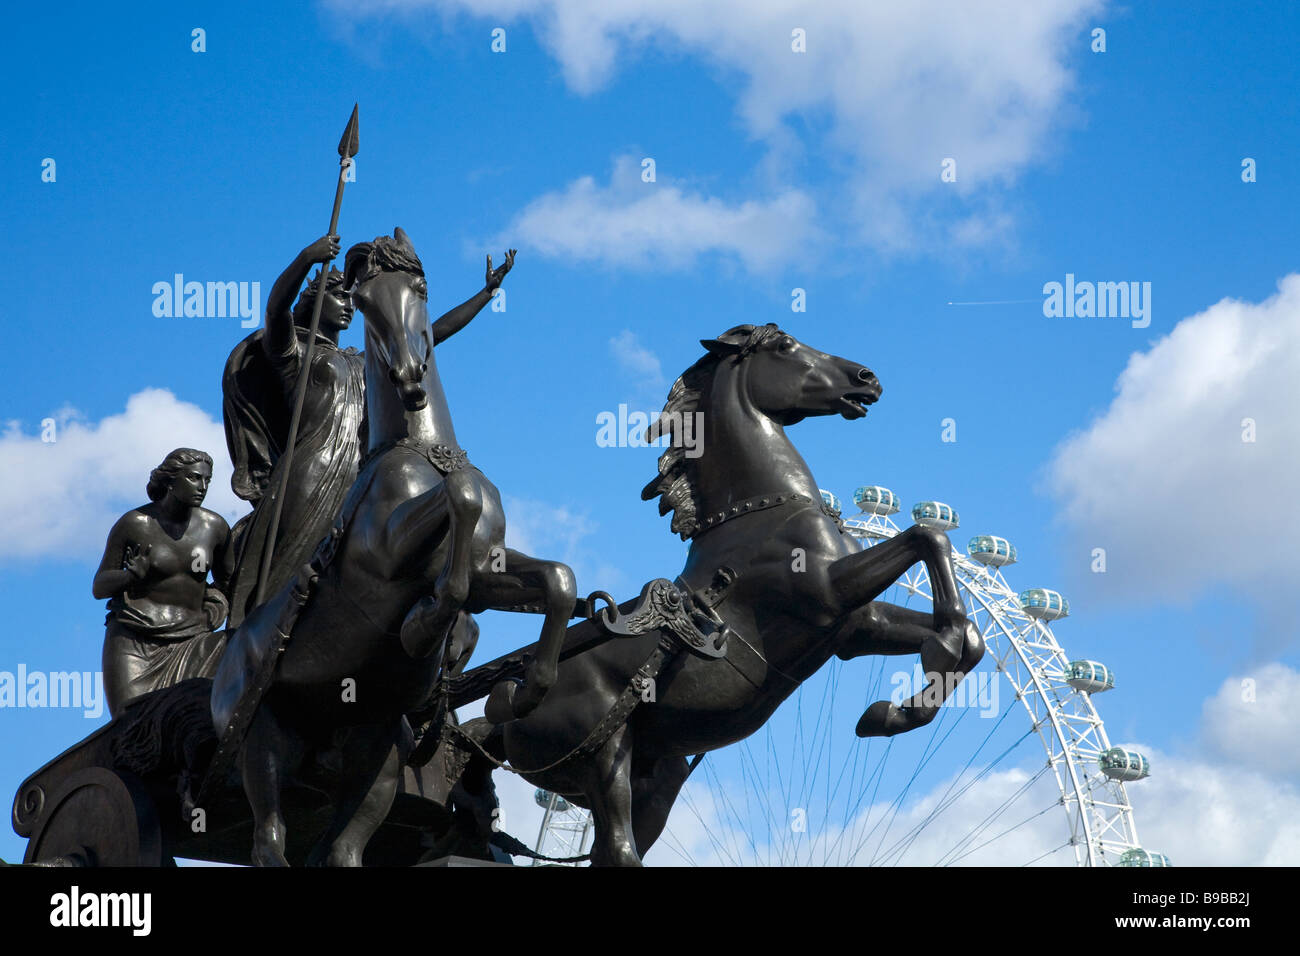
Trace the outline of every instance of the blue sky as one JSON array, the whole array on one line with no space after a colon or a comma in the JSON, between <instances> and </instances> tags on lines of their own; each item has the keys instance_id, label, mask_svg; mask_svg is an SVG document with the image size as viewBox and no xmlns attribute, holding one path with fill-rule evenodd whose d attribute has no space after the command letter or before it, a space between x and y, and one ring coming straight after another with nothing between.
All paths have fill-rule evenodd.
<instances>
[{"instance_id":1,"label":"blue sky","mask_svg":"<svg viewBox=\"0 0 1300 956\"><path fill-rule=\"evenodd\" d=\"M403 225L423 258L435 315L481 287L484 254L519 247L503 313L486 312L438 354L460 441L505 495L514 543L573 564L581 590L633 594L646 579L676 574L685 549L638 491L656 467L654 450L596 446L596 415L619 407L657 411L674 376L699 355L698 340L742 322L778 322L807 343L873 367L885 393L866 421L810 420L792 434L821 483L848 501L855 485L882 483L911 503L937 497L962 511L957 547L978 532L1004 534L1021 550L1015 585L1060 587L1075 610L1055 631L1070 652L1112 664L1122 688L1098 701L1112 738L1164 755L1170 773L1129 789L1141 812L1196 826L1196 790L1209 788L1231 829L1271 794L1263 825L1208 850L1188 842L1180 862L1300 862L1296 755L1284 700L1299 686L1296 624L1287 617L1300 438L1296 385L1300 292L1277 289L1297 267L1297 12L1288 4L1121 5L1074 0L1050 7L929 1L908 8L856 3L713 5L432 0L388 3L136 5L130 19L101 6L24 7L10 18L16 42L6 59L0 260L8 266L0 512L12 532L0 549L0 599L10 611L0 670L97 669L104 615L89 586L111 520L141 501L148 472L173 445L201 444L230 475L220 428L220 368L246 331L237 318L156 318L151 287L170 278L261 283L262 303L277 275L328 223L339 135L354 100L361 108L361 150L340 218L344 247ZM0 792L99 724L74 712L0 709ZM1076 279L1151 283L1152 319L1044 317L1043 285ZM482 660L532 638L533 619L485 618ZM229 489L214 487L208 505L237 514ZM1256 704L1238 703L1232 688L1259 679ZM44 418L59 420L60 440L39 442ZM1092 548L1107 548L1107 574L1091 573ZM20 840L4 832L0 858L19 857ZM790 51L793 27L806 29L807 53ZM792 288L806 290L807 312L791 312ZM1091 52L1093 27L1106 29L1106 52ZM506 29L506 52L491 51L493 27ZM944 159L956 159L957 182L940 181ZM943 419L956 419L957 442L941 441ZM1256 160L1257 182L1242 182L1244 158ZM192 51L192 29L205 30L206 51ZM1244 418L1256 422L1256 441L1241 441ZM643 159L654 159L656 181L642 182Z\"/></svg>"}]
</instances>

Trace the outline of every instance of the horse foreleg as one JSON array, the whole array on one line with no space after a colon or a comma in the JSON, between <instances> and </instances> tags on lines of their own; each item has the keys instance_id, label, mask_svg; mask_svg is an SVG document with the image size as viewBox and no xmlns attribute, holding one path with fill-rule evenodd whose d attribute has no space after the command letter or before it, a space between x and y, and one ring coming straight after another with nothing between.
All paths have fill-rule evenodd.
<instances>
[{"instance_id":1,"label":"horse foreleg","mask_svg":"<svg viewBox=\"0 0 1300 956\"><path fill-rule=\"evenodd\" d=\"M935 636L932 614L877 601L873 601L854 610L840 627L834 639L836 654L842 661L870 655L897 655L918 653L925 642Z\"/></svg>"},{"instance_id":2,"label":"horse foreleg","mask_svg":"<svg viewBox=\"0 0 1300 956\"><path fill-rule=\"evenodd\" d=\"M921 654L926 686L911 698L896 705L889 701L879 701L870 706L859 720L856 730L858 736L890 736L928 724L955 687L979 662L985 651L985 645L977 627L968 620L964 623L961 651L955 666L938 669L927 659L937 637L931 614L882 602L873 602L853 612L836 635L836 655L845 660L869 654L893 655L915 653Z\"/></svg>"},{"instance_id":3,"label":"horse foreleg","mask_svg":"<svg viewBox=\"0 0 1300 956\"><path fill-rule=\"evenodd\" d=\"M255 712L239 755L239 767L245 791L254 819L252 862L258 866L289 866L285 855L286 831L280 800L284 779L297 768L305 748L297 735L283 727L266 704Z\"/></svg>"},{"instance_id":4,"label":"horse foreleg","mask_svg":"<svg viewBox=\"0 0 1300 956\"><path fill-rule=\"evenodd\" d=\"M422 658L442 649L457 618L469 597L475 531L484 508L483 494L472 471L464 469L449 473L427 504L431 514L445 516L448 527L446 560L432 588L432 594L418 605L418 622L408 619L402 629L401 638L404 649L414 658Z\"/></svg>"},{"instance_id":5,"label":"horse foreleg","mask_svg":"<svg viewBox=\"0 0 1300 956\"><path fill-rule=\"evenodd\" d=\"M633 734L625 724L606 743L588 764L582 789L589 802L595 825L595 833L590 862L594 866L641 866L642 862L634 842L632 820L631 754Z\"/></svg>"},{"instance_id":6,"label":"horse foreleg","mask_svg":"<svg viewBox=\"0 0 1300 956\"><path fill-rule=\"evenodd\" d=\"M536 653L526 670L522 687L513 681L504 681L494 687L484 714L499 723L524 717L535 709L556 680L559 656L576 601L576 583L572 570L562 563L536 558L507 548L502 572L482 574L475 581L473 605L501 609L540 602L546 610Z\"/></svg>"},{"instance_id":7,"label":"horse foreleg","mask_svg":"<svg viewBox=\"0 0 1300 956\"><path fill-rule=\"evenodd\" d=\"M961 658L966 635L966 613L959 594L951 558L951 545L946 535L935 529L914 525L890 539L863 551L837 560L829 567L830 583L834 599L844 608L857 609L873 601L918 561L924 563L928 572L932 591L934 635L919 650L927 670L948 671L953 669Z\"/></svg>"}]
</instances>

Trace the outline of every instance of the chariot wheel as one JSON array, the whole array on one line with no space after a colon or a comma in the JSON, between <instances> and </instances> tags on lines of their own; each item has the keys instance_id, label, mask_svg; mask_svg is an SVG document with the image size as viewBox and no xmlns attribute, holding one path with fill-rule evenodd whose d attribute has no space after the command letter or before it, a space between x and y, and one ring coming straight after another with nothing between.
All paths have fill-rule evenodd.
<instances>
[{"instance_id":1,"label":"chariot wheel","mask_svg":"<svg viewBox=\"0 0 1300 956\"><path fill-rule=\"evenodd\" d=\"M171 861L164 856L162 832L154 802L141 780L128 773L120 773L101 767L91 767L76 771L54 790L46 801L27 845L23 863L51 866L160 866Z\"/></svg>"}]
</instances>

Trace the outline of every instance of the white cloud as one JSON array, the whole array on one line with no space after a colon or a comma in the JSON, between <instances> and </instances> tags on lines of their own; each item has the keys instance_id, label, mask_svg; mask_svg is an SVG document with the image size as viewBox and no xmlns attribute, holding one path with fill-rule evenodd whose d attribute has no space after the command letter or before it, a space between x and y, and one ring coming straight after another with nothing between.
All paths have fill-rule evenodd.
<instances>
[{"instance_id":1,"label":"white cloud","mask_svg":"<svg viewBox=\"0 0 1300 956\"><path fill-rule=\"evenodd\" d=\"M504 495L503 501L506 517L506 541L508 547L534 557L562 561L574 571L580 597L599 589L618 594L625 585L625 575L615 566L608 563L586 542L600 527L586 514L565 506L558 506L537 500Z\"/></svg>"},{"instance_id":2,"label":"white cloud","mask_svg":"<svg viewBox=\"0 0 1300 956\"><path fill-rule=\"evenodd\" d=\"M638 398L642 396L663 398L666 394L667 382L659 359L655 353L643 345L637 335L630 330L625 329L609 341L610 349L618 365L627 375L630 389Z\"/></svg>"},{"instance_id":3,"label":"white cloud","mask_svg":"<svg viewBox=\"0 0 1300 956\"><path fill-rule=\"evenodd\" d=\"M616 159L608 186L598 185L590 175L579 178L561 190L543 195L526 206L493 242L517 242L547 257L639 268L683 268L694 264L701 255L714 253L737 260L751 271L762 271L789 261L799 261L818 236L814 203L798 189L784 189L768 199L731 203L684 189L665 176L655 183L642 183L639 159L625 156Z\"/></svg>"},{"instance_id":4,"label":"white cloud","mask_svg":"<svg viewBox=\"0 0 1300 956\"><path fill-rule=\"evenodd\" d=\"M1183 321L1147 351L1133 354L1116 385L1117 395L1101 417L1058 447L1048 467L1049 487L1061 503L1062 517L1080 554L1101 546L1107 551L1107 574L1082 574L1080 585L1103 594L1153 601L1188 601L1203 592L1228 586L1254 597L1266 612L1290 603L1295 583L1293 543L1300 534L1300 510L1294 504L1300 467L1300 417L1297 413L1296 383L1300 381L1300 274L1282 278L1276 294L1259 304L1226 299ZM1254 421L1255 441L1243 441L1246 418ZM1293 625L1280 637L1295 639Z\"/></svg>"},{"instance_id":5,"label":"white cloud","mask_svg":"<svg viewBox=\"0 0 1300 956\"><path fill-rule=\"evenodd\" d=\"M1166 854L1175 866L1300 866L1300 792L1293 785L1248 768L1201 759L1167 756L1148 747L1134 746L1151 757L1152 776L1125 787L1134 811L1140 841L1145 848Z\"/></svg>"},{"instance_id":6,"label":"white cloud","mask_svg":"<svg viewBox=\"0 0 1300 956\"><path fill-rule=\"evenodd\" d=\"M1274 662L1225 680L1219 691L1204 704L1202 715L1202 736L1211 751L1227 764L1300 779L1300 747L1297 743L1296 701L1300 699L1300 673L1280 663Z\"/></svg>"},{"instance_id":7,"label":"white cloud","mask_svg":"<svg viewBox=\"0 0 1300 956\"><path fill-rule=\"evenodd\" d=\"M145 489L151 470L175 447L194 447L208 452L214 458L214 474L205 506L231 520L248 509L229 489L231 470L227 458L223 425L197 406L181 401L163 389L146 389L129 397L124 411L91 424L70 408L56 413L55 442L42 442L39 427L34 434L24 432L20 422L9 421L0 440L0 472L7 480L0 488L0 524L6 531L0 542L0 560L61 558L75 560L98 559L111 526L126 511L148 501Z\"/></svg>"},{"instance_id":8,"label":"white cloud","mask_svg":"<svg viewBox=\"0 0 1300 956\"><path fill-rule=\"evenodd\" d=\"M644 48L656 47L701 58L728 82L739 79L737 111L749 134L763 141L771 151L757 172L784 189L807 158L823 164L834 182L820 206L847 221L861 238L886 248L980 240L1010 224L996 202L997 189L1055 148L1053 141L1072 82L1066 58L1088 56L1088 18L1105 7L1104 0L1019 0L919 0L898 4L832 0L813 5L791 0L392 0L371 0L361 3L326 2L353 23L359 11L408 19L418 11L438 11L446 21L461 13L507 26L523 20L533 25L572 89L586 95L601 89ZM543 198L531 222L553 222L570 230L614 197L581 179L563 193ZM659 243L664 211L647 207L596 216L601 242L626 220L625 238ZM737 219L697 198L692 203L666 202L697 220L681 237L693 249L718 232L712 223ZM973 200L955 233L917 201L924 194ZM777 204L776 213L802 213L802 193L776 196L747 214L762 220L765 205ZM940 163L949 156L957 161L957 182L940 182ZM806 32L806 53L792 52L792 29ZM606 249L604 254L628 256L631 250ZM577 236L567 235L569 244L584 249Z\"/></svg>"}]
</instances>

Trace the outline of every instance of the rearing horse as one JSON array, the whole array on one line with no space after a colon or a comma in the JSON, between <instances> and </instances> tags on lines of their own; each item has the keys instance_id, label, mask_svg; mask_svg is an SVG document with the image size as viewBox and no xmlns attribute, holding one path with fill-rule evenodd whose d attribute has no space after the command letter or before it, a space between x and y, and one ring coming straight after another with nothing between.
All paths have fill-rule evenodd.
<instances>
[{"instance_id":1,"label":"rearing horse","mask_svg":"<svg viewBox=\"0 0 1300 956\"><path fill-rule=\"evenodd\" d=\"M253 861L262 865L285 865L285 826L280 804L281 788L301 768L310 770L324 752L335 752L343 771L333 774L335 816L308 862L360 866L366 844L392 806L410 736L402 717L429 704L442 668L462 667L469 648L449 648L448 636L469 613L491 608L544 612L539 654L522 688L510 681L496 693L499 712L523 714L537 703L553 679L556 656L575 603L575 582L568 567L504 549L505 522L498 491L459 448L435 364L422 266L402 229L393 236L354 246L346 256L345 280L365 321L366 385L369 449L334 530L307 569L249 615L232 636L212 688L212 712L219 735L228 729L249 685L281 643L279 633L290 632L271 683L258 704L239 755L240 771L254 817Z\"/></svg>"},{"instance_id":2,"label":"rearing horse","mask_svg":"<svg viewBox=\"0 0 1300 956\"><path fill-rule=\"evenodd\" d=\"M660 513L673 513L672 528L691 544L672 605L683 600L709 610L725 640L725 655L711 657L675 647L665 626L592 645L593 620L572 627L556 683L533 715L496 725L483 719L465 725L463 734L478 746L473 774L506 759L526 780L592 809L595 825L592 864L636 865L659 836L680 789L694 765L686 757L725 747L754 733L795 689L832 657L918 653L931 685L899 706L879 700L859 720L858 735L893 735L931 722L944 698L985 653L982 637L964 613L951 563L949 539L941 532L917 525L864 552L842 532L837 518L823 507L816 481L784 430L807 417L836 414L858 420L882 392L869 368L810 348L774 326L742 325L703 343L708 352L673 385L663 414L646 436L673 438L642 497L660 499ZM925 562L934 588L933 614L874 601L916 562ZM687 455L681 432L684 419L696 412L703 417L703 454ZM649 674L655 691L635 697Z\"/></svg>"}]
</instances>

